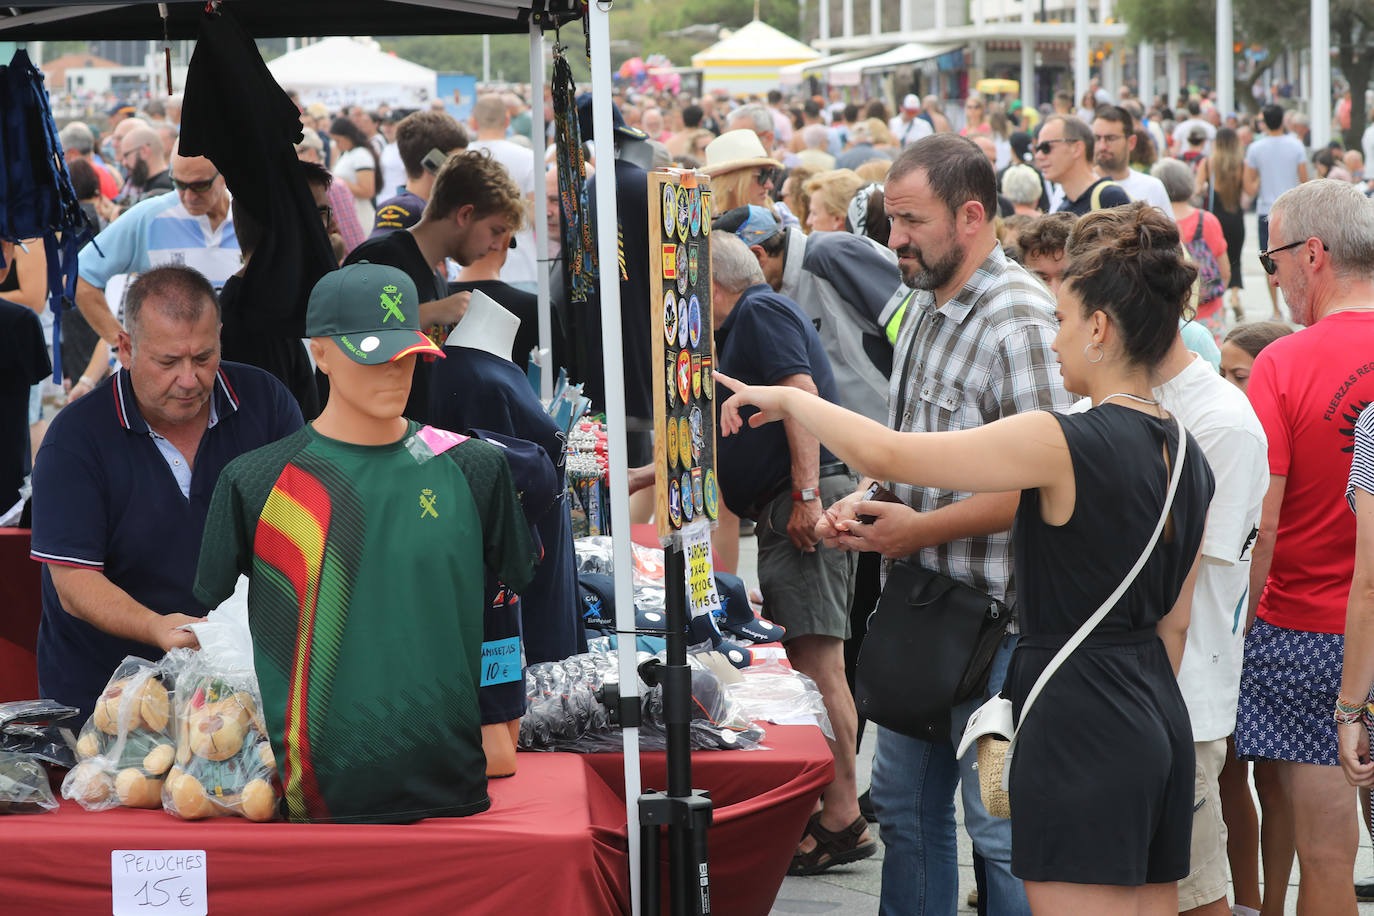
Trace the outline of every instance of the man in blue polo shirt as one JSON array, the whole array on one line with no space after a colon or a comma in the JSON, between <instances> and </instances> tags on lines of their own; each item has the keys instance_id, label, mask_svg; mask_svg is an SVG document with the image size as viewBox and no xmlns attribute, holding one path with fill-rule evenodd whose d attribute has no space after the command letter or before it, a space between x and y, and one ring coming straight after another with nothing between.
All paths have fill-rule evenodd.
<instances>
[{"instance_id":1,"label":"man in blue polo shirt","mask_svg":"<svg viewBox=\"0 0 1374 916\"><path fill-rule=\"evenodd\" d=\"M90 394L65 408L54 420L37 455L34 472L32 557L42 563L42 618L37 642L40 695L80 708L87 715L122 657L133 655L155 659L174 646L195 646L194 635L179 628L207 611L193 596L192 585L209 501L222 468L236 456L286 436L303 425L300 411L287 389L268 372L219 359L219 307L210 283L191 267L169 266L146 271L130 286L125 299L125 324L117 338L122 368Z\"/></svg>"},{"instance_id":2,"label":"man in blue polo shirt","mask_svg":"<svg viewBox=\"0 0 1374 916\"><path fill-rule=\"evenodd\" d=\"M756 521L759 583L767 616L787 628L784 644L791 666L813 678L822 695L837 738L831 742L836 776L822 794L823 810L810 822L788 872L800 876L870 856L877 850L858 807L855 779L857 715L845 674L844 641L850 636L849 611L856 555L822 545L814 530L823 510L858 486L853 474L799 424L786 422L743 429L742 433L717 440L717 470L721 495L733 513ZM712 303L718 364L722 372L750 384L794 386L838 403L834 374L816 329L795 302L772 290L756 257L745 244L761 227L751 219L730 233L718 219L711 241Z\"/></svg>"}]
</instances>

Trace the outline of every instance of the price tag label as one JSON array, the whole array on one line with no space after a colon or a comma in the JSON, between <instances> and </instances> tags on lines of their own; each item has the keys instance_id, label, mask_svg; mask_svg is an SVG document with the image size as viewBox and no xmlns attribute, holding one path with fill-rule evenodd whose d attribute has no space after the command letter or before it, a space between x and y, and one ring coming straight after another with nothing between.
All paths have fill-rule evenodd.
<instances>
[{"instance_id":1,"label":"price tag label","mask_svg":"<svg viewBox=\"0 0 1374 916\"><path fill-rule=\"evenodd\" d=\"M205 850L111 850L113 916L139 916L143 914L177 914L181 916L208 916L206 854Z\"/></svg>"},{"instance_id":2,"label":"price tag label","mask_svg":"<svg viewBox=\"0 0 1374 916\"><path fill-rule=\"evenodd\" d=\"M702 521L683 529L683 548L685 556L684 572L686 577L690 616L694 617L719 611L723 608L716 590L711 552L710 530L708 522ZM688 498L684 492L684 501Z\"/></svg>"},{"instance_id":3,"label":"price tag label","mask_svg":"<svg viewBox=\"0 0 1374 916\"><path fill-rule=\"evenodd\" d=\"M481 656L482 672L480 682L481 687L512 682L520 679L522 675L519 637L484 642L481 647Z\"/></svg>"}]
</instances>

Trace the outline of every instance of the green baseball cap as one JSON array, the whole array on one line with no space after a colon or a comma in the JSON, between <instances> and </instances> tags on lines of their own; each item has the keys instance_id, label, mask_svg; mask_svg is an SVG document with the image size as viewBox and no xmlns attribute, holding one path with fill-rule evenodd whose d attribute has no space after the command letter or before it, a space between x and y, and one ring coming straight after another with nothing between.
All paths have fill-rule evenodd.
<instances>
[{"instance_id":1,"label":"green baseball cap","mask_svg":"<svg viewBox=\"0 0 1374 916\"><path fill-rule=\"evenodd\" d=\"M397 360L411 354L446 355L418 327L419 298L414 283L404 271L390 266L361 261L324 274L314 287L309 297L305 333L310 337L330 337L352 360L365 365L376 365Z\"/></svg>"}]
</instances>

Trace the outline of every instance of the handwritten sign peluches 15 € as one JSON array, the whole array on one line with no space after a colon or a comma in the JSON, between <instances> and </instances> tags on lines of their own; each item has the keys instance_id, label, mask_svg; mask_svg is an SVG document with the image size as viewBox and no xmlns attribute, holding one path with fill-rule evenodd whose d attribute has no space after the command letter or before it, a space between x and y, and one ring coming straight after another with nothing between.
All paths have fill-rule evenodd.
<instances>
[{"instance_id":1,"label":"handwritten sign peluches 15 \u20ac","mask_svg":"<svg viewBox=\"0 0 1374 916\"><path fill-rule=\"evenodd\" d=\"M160 916L165 913L180 916L208 916L206 854L205 850L111 850L113 916Z\"/></svg>"}]
</instances>

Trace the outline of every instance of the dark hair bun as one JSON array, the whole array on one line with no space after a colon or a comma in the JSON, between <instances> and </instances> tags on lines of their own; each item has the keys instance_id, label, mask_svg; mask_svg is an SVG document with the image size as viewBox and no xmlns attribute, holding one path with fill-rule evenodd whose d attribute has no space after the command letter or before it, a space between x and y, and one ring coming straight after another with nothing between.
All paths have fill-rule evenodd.
<instances>
[{"instance_id":1,"label":"dark hair bun","mask_svg":"<svg viewBox=\"0 0 1374 916\"><path fill-rule=\"evenodd\" d=\"M1159 362L1171 347L1198 271L1186 258L1176 223L1158 209L1144 202L1135 202L1129 205L1095 211L1080 218L1070 235L1066 253L1070 260L1064 275L1082 301L1086 314L1104 310L1118 327L1127 358L1132 364L1150 366Z\"/></svg>"}]
</instances>

